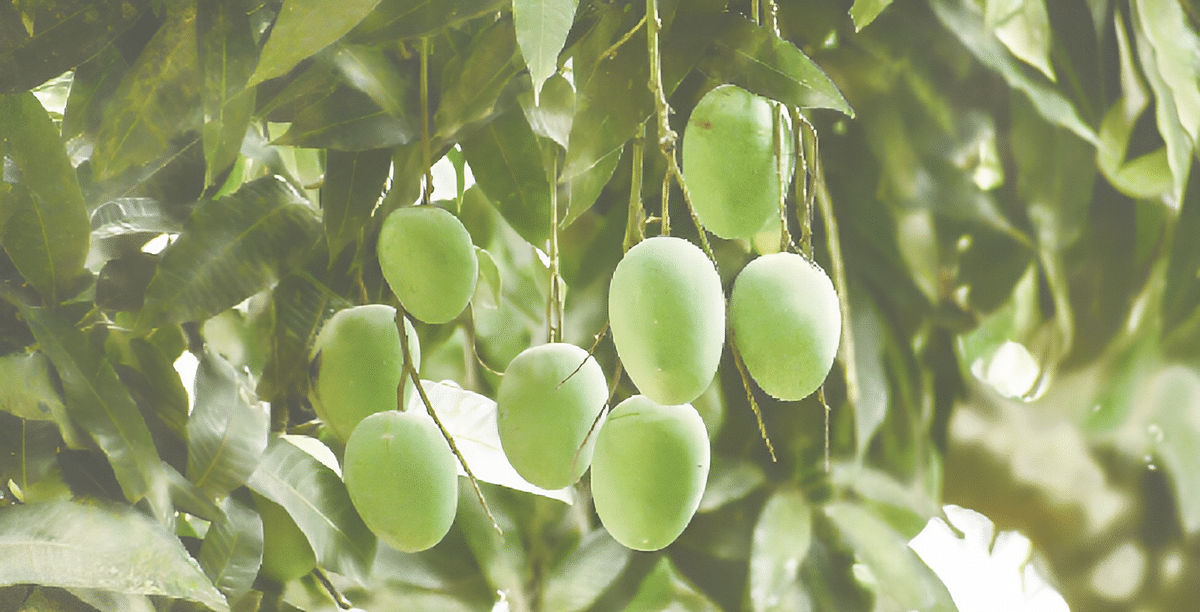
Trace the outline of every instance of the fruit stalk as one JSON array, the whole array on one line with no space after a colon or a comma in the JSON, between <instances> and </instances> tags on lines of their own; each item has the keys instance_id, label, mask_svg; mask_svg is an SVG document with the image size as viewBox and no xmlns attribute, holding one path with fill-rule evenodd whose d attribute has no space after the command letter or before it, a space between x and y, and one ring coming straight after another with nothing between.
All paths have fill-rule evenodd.
<instances>
[{"instance_id":1,"label":"fruit stalk","mask_svg":"<svg viewBox=\"0 0 1200 612\"><path fill-rule=\"evenodd\" d=\"M631 181L629 203L629 209L623 245L623 252L628 252L633 246L642 241L645 237L644 225L645 221L645 215L642 203L641 192L643 176L643 151L645 135L645 122L639 126L637 133L632 141Z\"/></svg>"},{"instance_id":2,"label":"fruit stalk","mask_svg":"<svg viewBox=\"0 0 1200 612\"><path fill-rule=\"evenodd\" d=\"M428 80L428 41L427 37L422 37L420 44L420 86L422 156L422 160L425 171L425 183L422 193L422 204L426 205L430 204L433 190L432 158L429 129Z\"/></svg>"},{"instance_id":3,"label":"fruit stalk","mask_svg":"<svg viewBox=\"0 0 1200 612\"><path fill-rule=\"evenodd\" d=\"M813 159L813 170L815 177L815 193L825 227L827 246L831 258L832 279L837 294L841 312L842 338L839 348L840 357L846 381L848 403L853 406L859 401L860 393L856 368L854 344L851 324L852 320L849 299L849 292L836 219L834 213L830 194L824 180L822 169L814 154Z\"/></svg>"}]
</instances>

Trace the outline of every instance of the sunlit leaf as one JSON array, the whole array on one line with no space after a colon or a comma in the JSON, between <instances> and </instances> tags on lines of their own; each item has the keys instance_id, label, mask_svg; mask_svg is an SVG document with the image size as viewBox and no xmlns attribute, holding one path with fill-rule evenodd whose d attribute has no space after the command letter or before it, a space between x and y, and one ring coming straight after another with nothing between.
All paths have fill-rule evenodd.
<instances>
[{"instance_id":1,"label":"sunlit leaf","mask_svg":"<svg viewBox=\"0 0 1200 612\"><path fill-rule=\"evenodd\" d=\"M539 98L535 104L531 91L520 96L519 101L525 113L526 118L534 132L539 136L550 139L565 149L568 145L575 109L575 91L570 82L563 76L556 74L548 78L542 86ZM563 225L569 225L569 221Z\"/></svg>"},{"instance_id":2,"label":"sunlit leaf","mask_svg":"<svg viewBox=\"0 0 1200 612\"><path fill-rule=\"evenodd\" d=\"M1200 242L1193 237L1200 235L1200 170L1194 163L1176 224L1167 267L1162 309L1165 327L1165 331L1169 333L1189 319L1195 320L1200 307Z\"/></svg>"},{"instance_id":3,"label":"sunlit leaf","mask_svg":"<svg viewBox=\"0 0 1200 612\"><path fill-rule=\"evenodd\" d=\"M212 184L218 174L230 166L237 157L255 105L255 91L246 89L247 82L254 68L257 57L257 49L251 34L249 21L244 6L234 0L224 0L216 2L197 3L197 31L199 38L199 53L205 81L202 97L204 113L203 138L206 167L205 185Z\"/></svg>"},{"instance_id":4,"label":"sunlit leaf","mask_svg":"<svg viewBox=\"0 0 1200 612\"><path fill-rule=\"evenodd\" d=\"M1200 377L1195 368L1176 365L1163 368L1147 382L1145 394L1138 400L1145 402L1151 416L1147 427L1153 434L1148 452L1160 460L1168 471L1177 497L1178 512L1184 531L1190 535L1200 532L1200 474L1191 467L1200 462L1200 425L1195 417L1200 411Z\"/></svg>"},{"instance_id":5,"label":"sunlit leaf","mask_svg":"<svg viewBox=\"0 0 1200 612\"><path fill-rule=\"evenodd\" d=\"M149 0L132 0L125 2L94 2L86 0L58 0L54 2L27 2L28 15L21 15L21 3L0 3L0 94L26 91L84 62L108 45L126 29L133 25L150 5Z\"/></svg>"},{"instance_id":6,"label":"sunlit leaf","mask_svg":"<svg viewBox=\"0 0 1200 612\"><path fill-rule=\"evenodd\" d=\"M307 452L281 438L274 438L248 482L251 489L283 507L308 539L320 565L354 579L362 579L369 572L377 543L376 538L354 509L340 475Z\"/></svg>"},{"instance_id":7,"label":"sunlit leaf","mask_svg":"<svg viewBox=\"0 0 1200 612\"><path fill-rule=\"evenodd\" d=\"M503 280L498 266L493 256L487 251L478 247L475 247L479 267L478 268L479 281L476 287L476 292L472 300L472 305L476 307L497 308L501 302L503 291Z\"/></svg>"},{"instance_id":8,"label":"sunlit leaf","mask_svg":"<svg viewBox=\"0 0 1200 612\"><path fill-rule=\"evenodd\" d=\"M271 284L312 247L321 232L317 217L302 196L279 177L267 177L247 184L230 196L202 203L196 207L176 242L164 252L156 273L146 290L146 304L140 315L139 324L149 327L166 322L203 320L238 303Z\"/></svg>"},{"instance_id":9,"label":"sunlit leaf","mask_svg":"<svg viewBox=\"0 0 1200 612\"><path fill-rule=\"evenodd\" d=\"M988 0L985 9L985 22L992 27L996 37L1018 58L1042 72L1049 80L1055 81L1056 77L1050 61L1050 54L1052 41L1050 23L1046 8L1045 0Z\"/></svg>"},{"instance_id":10,"label":"sunlit leaf","mask_svg":"<svg viewBox=\"0 0 1200 612\"><path fill-rule=\"evenodd\" d=\"M249 86L284 74L302 60L320 51L350 31L379 4L380 0L285 0L261 54L258 64L249 80Z\"/></svg>"},{"instance_id":11,"label":"sunlit leaf","mask_svg":"<svg viewBox=\"0 0 1200 612\"><path fill-rule=\"evenodd\" d=\"M860 31L868 25L886 8L891 4L892 0L856 0L850 10L850 15L854 22L856 31Z\"/></svg>"},{"instance_id":12,"label":"sunlit leaf","mask_svg":"<svg viewBox=\"0 0 1200 612\"><path fill-rule=\"evenodd\" d=\"M641 583L634 598L627 606L626 610L673 610L681 612L717 612L720 608L679 575L669 557L663 556L655 564L652 570Z\"/></svg>"},{"instance_id":13,"label":"sunlit leaf","mask_svg":"<svg viewBox=\"0 0 1200 612\"><path fill-rule=\"evenodd\" d=\"M203 492L213 499L219 499L246 482L266 448L270 422L269 414L258 401L246 375L237 371L225 358L208 351L201 358L195 377L195 406L188 421L188 462L187 477Z\"/></svg>"},{"instance_id":14,"label":"sunlit leaf","mask_svg":"<svg viewBox=\"0 0 1200 612\"><path fill-rule=\"evenodd\" d=\"M750 461L741 459L730 459L717 455L713 455L707 483L697 511L701 513L711 512L731 502L741 499L766 482L766 476L758 465Z\"/></svg>"},{"instance_id":15,"label":"sunlit leaf","mask_svg":"<svg viewBox=\"0 0 1200 612\"><path fill-rule=\"evenodd\" d=\"M48 303L55 304L65 298L82 273L89 245L86 207L70 161L59 137L58 130L33 93L0 95L0 146L15 165L19 182L11 192L0 194L0 208L7 219L0 226L0 241L15 265Z\"/></svg>"},{"instance_id":16,"label":"sunlit leaf","mask_svg":"<svg viewBox=\"0 0 1200 612\"><path fill-rule=\"evenodd\" d=\"M437 127L436 133L439 137L450 140L456 138L460 132L472 124L481 123L495 114L498 99L521 67L513 58L516 48L512 20L502 18L478 34L465 51L448 62L443 75L442 94L434 119Z\"/></svg>"},{"instance_id":17,"label":"sunlit leaf","mask_svg":"<svg viewBox=\"0 0 1200 612\"><path fill-rule=\"evenodd\" d=\"M514 0L512 9L517 41L533 82L534 99L538 101L543 82L557 71L557 60L571 27L578 4L578 0Z\"/></svg>"},{"instance_id":18,"label":"sunlit leaf","mask_svg":"<svg viewBox=\"0 0 1200 612\"><path fill-rule=\"evenodd\" d=\"M360 234L381 196L390 170L391 151L384 149L359 152L343 152L331 150L326 153L325 181L321 189L321 203L325 231L331 253L337 254L347 245L358 240Z\"/></svg>"},{"instance_id":19,"label":"sunlit leaf","mask_svg":"<svg viewBox=\"0 0 1200 612\"><path fill-rule=\"evenodd\" d=\"M0 585L31 583L50 586L92 588L130 594L159 595L198 602L213 611L228 611L226 602L174 536L130 507L96 505L73 502L58 502L0 508Z\"/></svg>"},{"instance_id":20,"label":"sunlit leaf","mask_svg":"<svg viewBox=\"0 0 1200 612\"><path fill-rule=\"evenodd\" d=\"M138 167L171 151L173 138L201 127L203 119L201 102L202 79L196 78L199 62L195 24L196 16L193 8L181 8L172 12L154 37L147 45L118 87L111 102L106 105L102 124L92 159L98 180L110 179L133 167Z\"/></svg>"},{"instance_id":21,"label":"sunlit leaf","mask_svg":"<svg viewBox=\"0 0 1200 612\"><path fill-rule=\"evenodd\" d=\"M165 206L155 199L144 197L125 197L110 200L95 208L91 214L91 234L94 239L102 239L129 234L156 233L179 233L185 219L179 217L179 210Z\"/></svg>"},{"instance_id":22,"label":"sunlit leaf","mask_svg":"<svg viewBox=\"0 0 1200 612\"><path fill-rule=\"evenodd\" d=\"M805 108L829 108L853 117L854 113L838 89L820 67L794 45L745 19L737 17L730 19L698 64L699 71L720 82L735 83L753 92L788 104Z\"/></svg>"},{"instance_id":23,"label":"sunlit leaf","mask_svg":"<svg viewBox=\"0 0 1200 612\"><path fill-rule=\"evenodd\" d=\"M618 543L604 529L595 529L584 536L577 549L552 568L546 577L542 601L543 608L567 612L576 612L588 609L596 600L623 572L632 556L631 550Z\"/></svg>"},{"instance_id":24,"label":"sunlit leaf","mask_svg":"<svg viewBox=\"0 0 1200 612\"><path fill-rule=\"evenodd\" d=\"M349 39L362 44L375 44L431 34L465 20L497 11L509 0L460 0L451 3L440 0L383 0L350 34Z\"/></svg>"},{"instance_id":25,"label":"sunlit leaf","mask_svg":"<svg viewBox=\"0 0 1200 612\"><path fill-rule=\"evenodd\" d=\"M754 529L749 571L748 592L751 608L756 612L771 610L796 610L803 600L795 600L798 584L798 571L808 551L812 537L812 508L799 491L794 489L781 489L772 495L765 504Z\"/></svg>"},{"instance_id":26,"label":"sunlit leaf","mask_svg":"<svg viewBox=\"0 0 1200 612\"><path fill-rule=\"evenodd\" d=\"M28 323L41 348L54 364L64 389L67 410L71 417L83 427L105 453L126 496L131 500L147 499L159 519L165 523L170 521L170 510L163 467L146 424L135 403L105 356L91 345L85 335L53 311L19 305L22 315Z\"/></svg>"},{"instance_id":27,"label":"sunlit leaf","mask_svg":"<svg viewBox=\"0 0 1200 612\"><path fill-rule=\"evenodd\" d=\"M340 44L333 50L331 60L338 70L344 81L366 94L383 110L396 118L407 119L419 113L419 101L414 94L415 89L411 86L414 80L410 74L403 72L378 48L359 45Z\"/></svg>"},{"instance_id":28,"label":"sunlit leaf","mask_svg":"<svg viewBox=\"0 0 1200 612\"><path fill-rule=\"evenodd\" d=\"M249 590L258 572L262 558L263 530L261 518L250 502L249 497L236 492L226 498L222 505L224 515L222 519L211 524L203 540L198 559L208 578L230 601L234 601Z\"/></svg>"},{"instance_id":29,"label":"sunlit leaf","mask_svg":"<svg viewBox=\"0 0 1200 612\"><path fill-rule=\"evenodd\" d=\"M510 225L527 241L535 245L542 245L550 234L550 186L542 161L542 154L535 136L519 109L513 109L497 118L460 143L460 147L470 166L477 183Z\"/></svg>"}]
</instances>

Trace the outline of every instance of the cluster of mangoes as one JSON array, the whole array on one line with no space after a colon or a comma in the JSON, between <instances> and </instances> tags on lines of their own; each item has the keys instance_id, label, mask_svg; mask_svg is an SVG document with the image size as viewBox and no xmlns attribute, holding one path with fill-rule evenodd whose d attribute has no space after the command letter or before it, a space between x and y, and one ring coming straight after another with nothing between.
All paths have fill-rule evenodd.
<instances>
[{"instance_id":1,"label":"cluster of mangoes","mask_svg":"<svg viewBox=\"0 0 1200 612\"><path fill-rule=\"evenodd\" d=\"M591 492L600 521L617 541L635 550L657 550L671 544L687 526L701 501L709 471L710 449L705 423L690 404L712 383L724 348L727 326L750 375L764 391L779 399L800 400L816 390L830 370L840 338L841 317L837 296L827 275L803 256L786 252L762 256L750 262L736 277L728 304L715 266L699 248L679 237L658 236L639 242L622 258L611 278L608 307L613 340L624 368L640 392L615 406L595 428L609 398L605 373L588 351L568 343L549 343L523 350L508 366L496 394L498 434L506 457L524 480L548 490L571 486L591 469ZM366 524L387 544L402 551L423 551L440 541L452 525L458 500L456 459L428 413L397 410L397 389L407 372L395 309L375 303L339 311L325 325L314 343L314 407L331 431L345 443L344 478L351 500ZM721 86L708 93L694 109L683 144L684 165L698 218L707 229L725 238L749 238L779 218L780 193L786 187L779 159L790 159L791 145L781 143L770 102L734 86ZM397 209L383 223L377 251L384 276L407 314L427 323L445 323L459 316L474 293L478 265L469 234L453 214L431 205ZM413 371L420 366L420 346L411 322L403 318ZM415 392L409 379L404 396Z\"/></svg>"}]
</instances>

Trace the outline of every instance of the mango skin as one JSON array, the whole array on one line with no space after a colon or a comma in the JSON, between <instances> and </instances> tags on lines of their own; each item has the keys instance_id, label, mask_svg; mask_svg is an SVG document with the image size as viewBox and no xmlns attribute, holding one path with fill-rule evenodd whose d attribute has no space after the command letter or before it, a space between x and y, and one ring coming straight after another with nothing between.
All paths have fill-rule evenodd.
<instances>
[{"instance_id":1,"label":"mango skin","mask_svg":"<svg viewBox=\"0 0 1200 612\"><path fill-rule=\"evenodd\" d=\"M394 210L385 220L380 232L377 253L384 277L408 314L423 322L437 324L449 322L461 314L474 293L478 275L478 261L469 232L453 214L435 206L415 206Z\"/></svg>"},{"instance_id":2,"label":"mango skin","mask_svg":"<svg viewBox=\"0 0 1200 612\"><path fill-rule=\"evenodd\" d=\"M628 398L613 409L599 432L592 464L591 485L596 511L603 525L616 540L628 548L643 551L659 550L669 545L682 533L695 513L705 490L711 459L706 427L696 410L690 405L662 406L642 395Z\"/></svg>"},{"instance_id":3,"label":"mango skin","mask_svg":"<svg viewBox=\"0 0 1200 612\"><path fill-rule=\"evenodd\" d=\"M660 236L645 240L631 248L617 266L610 282L609 301L610 328L621 362L641 393L664 406L690 403L709 387L719 364L725 335L725 302L720 279L715 268L700 249L684 239Z\"/></svg>"},{"instance_id":4,"label":"mango skin","mask_svg":"<svg viewBox=\"0 0 1200 612\"><path fill-rule=\"evenodd\" d=\"M314 343L312 356L316 363L316 379L313 386L314 409L340 440L346 441L358 423L371 414L397 408L397 388L403 374L403 352L395 322L396 309L385 305L371 304L344 309L334 314L325 324ZM418 337L411 323L405 319L407 337L415 368L420 368L420 349ZM416 389L409 379L405 388L405 397L410 398Z\"/></svg>"},{"instance_id":5,"label":"mango skin","mask_svg":"<svg viewBox=\"0 0 1200 612\"><path fill-rule=\"evenodd\" d=\"M508 366L497 393L497 418L499 437L505 454L521 477L532 484L545 489L559 489L574 484L590 466L596 435L588 436L592 424L607 400L607 385L604 373L596 361L583 349L567 343L551 343L530 348L520 353Z\"/></svg>"},{"instance_id":6,"label":"mango skin","mask_svg":"<svg viewBox=\"0 0 1200 612\"><path fill-rule=\"evenodd\" d=\"M779 180L774 132L774 112L770 101L734 85L725 84L712 89L696 104L685 129L682 146L682 170L688 184L694 211L703 226L720 237L750 239L773 218L778 220L780 193L788 187L794 165L791 160L794 145L787 129L780 144L785 158L783 183Z\"/></svg>"},{"instance_id":7,"label":"mango skin","mask_svg":"<svg viewBox=\"0 0 1200 612\"><path fill-rule=\"evenodd\" d=\"M388 411L371 415L358 424L347 443L344 456L344 480L352 502L367 526L385 543L403 552L417 552L433 547L445 536L454 521L458 500L457 467L451 450L432 419L426 413Z\"/></svg>"},{"instance_id":8,"label":"mango skin","mask_svg":"<svg viewBox=\"0 0 1200 612\"><path fill-rule=\"evenodd\" d=\"M749 263L736 277L730 301L730 325L734 339L749 373L763 390L775 398L786 400L801 400L820 387L830 370L837 352L841 333L841 313L837 294L828 276L800 255L792 253L777 253L760 257Z\"/></svg>"},{"instance_id":9,"label":"mango skin","mask_svg":"<svg viewBox=\"0 0 1200 612\"><path fill-rule=\"evenodd\" d=\"M263 556L259 574L281 583L286 583L303 576L312 570L316 565L315 554L307 538L284 508L278 504L252 491L252 496L262 520L263 530Z\"/></svg>"}]
</instances>

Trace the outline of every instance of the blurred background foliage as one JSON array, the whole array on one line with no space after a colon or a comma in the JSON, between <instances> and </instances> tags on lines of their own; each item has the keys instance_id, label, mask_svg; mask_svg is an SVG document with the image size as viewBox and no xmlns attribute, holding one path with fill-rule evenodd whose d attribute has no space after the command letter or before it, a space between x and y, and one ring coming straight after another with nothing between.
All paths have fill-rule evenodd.
<instances>
[{"instance_id":1,"label":"blurred background foliage","mask_svg":"<svg viewBox=\"0 0 1200 612\"><path fill-rule=\"evenodd\" d=\"M0 610L334 609L331 591L368 610L955 610L945 586L906 545L947 502L973 508L1033 539L1034 560L1075 611L1200 609L1200 201L1200 179L1192 174L1200 128L1200 3L1187 0L659 0L662 81L679 134L699 97L716 85L731 82L800 110L809 124L788 223L791 236L805 237L804 210L816 199L810 236L815 259L835 275L849 306L840 358L824 388L830 415L815 398L784 404L754 390L780 460L769 460L730 354L698 407L712 436L713 468L700 511L677 542L660 553L630 553L606 535L592 512L585 482L560 500L482 484L505 537L497 537L466 482L455 527L439 546L417 555L392 551L361 529L335 471L269 432L318 437L340 453L308 406L308 350L318 326L339 307L392 300L373 253L383 217L419 199L426 162L446 156L459 175L454 197L436 202L460 217L480 250L481 282L469 313L446 326L419 325L424 376L490 397L499 381L471 355L498 369L548 334L546 242L557 203L566 309L564 340L588 347L605 326L607 281L621 255L631 192L659 216L665 162L658 153L643 2L616 0L214 0L0 2L0 279ZM246 488L285 507L317 551L321 571L284 586L257 577L263 530ZM780 248L778 227L749 242L709 238L726 288L751 257ZM674 234L698 240L677 186L669 194ZM173 363L188 350L200 360L192 404ZM605 340L595 354L607 372L615 372L615 349ZM635 392L622 378L615 400Z\"/></svg>"}]
</instances>

